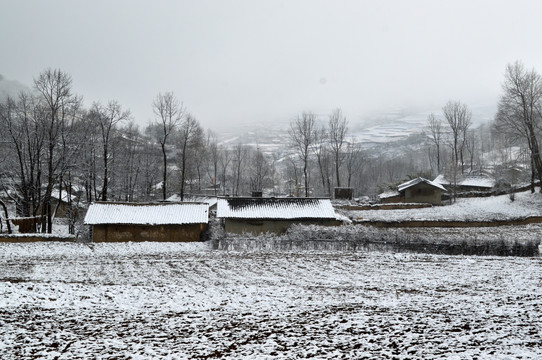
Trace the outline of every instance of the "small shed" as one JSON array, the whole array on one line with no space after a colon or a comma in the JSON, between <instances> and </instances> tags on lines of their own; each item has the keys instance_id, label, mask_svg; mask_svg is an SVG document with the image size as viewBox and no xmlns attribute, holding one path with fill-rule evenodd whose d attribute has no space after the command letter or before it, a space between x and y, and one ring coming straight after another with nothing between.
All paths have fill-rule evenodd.
<instances>
[{"instance_id":1,"label":"small shed","mask_svg":"<svg viewBox=\"0 0 542 360\"><path fill-rule=\"evenodd\" d=\"M202 203L118 203L98 202L90 205L85 218L84 223L92 227L92 238L94 242L118 242L137 241L178 242L199 241L207 228L209 219L209 205Z\"/></svg>"},{"instance_id":2,"label":"small shed","mask_svg":"<svg viewBox=\"0 0 542 360\"><path fill-rule=\"evenodd\" d=\"M334 190L334 197L335 199L352 200L353 198L354 192L353 188L349 187L335 187Z\"/></svg>"},{"instance_id":3,"label":"small shed","mask_svg":"<svg viewBox=\"0 0 542 360\"><path fill-rule=\"evenodd\" d=\"M435 205L442 205L442 193L447 190L441 185L424 178L419 177L398 185L397 190L400 195L400 202L409 203L427 203Z\"/></svg>"},{"instance_id":4,"label":"small shed","mask_svg":"<svg viewBox=\"0 0 542 360\"><path fill-rule=\"evenodd\" d=\"M293 224L312 224L330 226L334 226L342 224L336 215L330 199L314 198L264 198L254 197L252 198L218 198L217 207L217 217L223 221L226 232L240 234L247 233L255 235L266 232L279 234L284 232Z\"/></svg>"}]
</instances>

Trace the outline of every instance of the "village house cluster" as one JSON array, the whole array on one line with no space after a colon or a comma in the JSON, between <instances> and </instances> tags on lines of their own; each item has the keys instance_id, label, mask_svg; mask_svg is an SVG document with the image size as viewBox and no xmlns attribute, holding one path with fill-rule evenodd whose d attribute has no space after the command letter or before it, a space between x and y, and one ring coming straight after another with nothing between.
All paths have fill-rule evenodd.
<instances>
[{"instance_id":1,"label":"village house cluster","mask_svg":"<svg viewBox=\"0 0 542 360\"><path fill-rule=\"evenodd\" d=\"M90 205L83 222L91 228L93 242L138 241L199 241L204 240L210 221L218 221L227 233L253 235L264 233L281 234L294 224L329 226L337 226L349 221L336 212L332 202L329 198L303 198L285 197L281 198L247 197L216 197L208 196L190 199L196 201L180 202L175 195L164 202L154 203L125 203L97 202ZM398 185L396 190L380 194L380 202L384 204L397 203L439 205L443 205L443 195L449 196L447 190L451 185L444 177L440 176L433 181L419 177ZM475 191L491 191L495 184L494 180L486 176L479 176L464 179L456 186L464 192ZM336 194L345 194L350 201L352 193L339 188Z\"/></svg>"}]
</instances>

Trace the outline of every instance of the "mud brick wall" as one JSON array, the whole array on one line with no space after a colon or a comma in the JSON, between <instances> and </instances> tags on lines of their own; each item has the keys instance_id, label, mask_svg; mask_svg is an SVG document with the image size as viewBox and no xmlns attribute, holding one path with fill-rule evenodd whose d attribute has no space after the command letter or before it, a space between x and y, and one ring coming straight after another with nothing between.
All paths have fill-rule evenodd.
<instances>
[{"instance_id":1,"label":"mud brick wall","mask_svg":"<svg viewBox=\"0 0 542 360\"><path fill-rule=\"evenodd\" d=\"M92 229L92 238L94 242L126 242L130 241L137 242L149 241L164 242L189 242L200 241L202 234L206 229L206 224L167 225L121 225L115 224L113 225L95 225Z\"/></svg>"}]
</instances>

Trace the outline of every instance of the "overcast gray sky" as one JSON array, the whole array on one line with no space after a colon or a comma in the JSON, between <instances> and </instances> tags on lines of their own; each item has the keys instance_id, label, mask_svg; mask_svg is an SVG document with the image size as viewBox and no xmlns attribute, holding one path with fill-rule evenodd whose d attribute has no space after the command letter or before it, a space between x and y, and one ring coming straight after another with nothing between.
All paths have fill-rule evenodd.
<instances>
[{"instance_id":1,"label":"overcast gray sky","mask_svg":"<svg viewBox=\"0 0 542 360\"><path fill-rule=\"evenodd\" d=\"M205 128L219 128L231 123L269 122L290 119L305 110L324 115L339 106L352 124L368 114L404 108L439 109L450 99L460 100L471 106L489 105L497 102L506 64L518 59L542 73L542 1L534 0L440 1L436 0L326 1L232 0L150 1L0 0L0 75L30 85L34 78L47 67L58 68L71 74L75 91L83 96L87 106L96 101L117 100L132 112L137 122L143 126L154 118L150 104L159 92L173 91Z\"/></svg>"}]
</instances>

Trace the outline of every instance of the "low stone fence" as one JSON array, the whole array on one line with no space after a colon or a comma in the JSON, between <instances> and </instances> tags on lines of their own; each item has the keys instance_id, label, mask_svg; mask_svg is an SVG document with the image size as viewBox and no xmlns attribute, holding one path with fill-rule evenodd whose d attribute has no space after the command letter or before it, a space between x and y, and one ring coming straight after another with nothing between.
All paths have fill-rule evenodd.
<instances>
[{"instance_id":1,"label":"low stone fence","mask_svg":"<svg viewBox=\"0 0 542 360\"><path fill-rule=\"evenodd\" d=\"M486 221L466 220L462 221L456 220L401 220L393 221L379 220L357 219L353 221L356 224L365 225L383 228L411 228L415 227L419 228L428 227L426 228L435 227L447 227L451 228L456 227L491 227L517 225L524 225L542 223L542 216L530 216L532 217L514 218L503 220L490 220Z\"/></svg>"},{"instance_id":2,"label":"low stone fence","mask_svg":"<svg viewBox=\"0 0 542 360\"><path fill-rule=\"evenodd\" d=\"M426 203L382 203L384 204L362 205L341 205L336 207L340 209L352 211L371 210L393 210L410 209L414 209L429 208L433 205Z\"/></svg>"},{"instance_id":3,"label":"low stone fence","mask_svg":"<svg viewBox=\"0 0 542 360\"><path fill-rule=\"evenodd\" d=\"M397 234L393 238L385 235L381 238L368 239L366 238L345 240L325 239L308 239L304 240L294 239L265 239L243 238L212 240L210 242L211 247L216 250L238 251L349 251L405 252L450 255L504 256L522 256L526 257L539 256L540 241L526 240L506 240L502 238L488 239L478 239L474 237L462 239L434 239L406 234Z\"/></svg>"},{"instance_id":4,"label":"low stone fence","mask_svg":"<svg viewBox=\"0 0 542 360\"><path fill-rule=\"evenodd\" d=\"M71 242L75 241L75 235L66 236L62 235L46 234L34 233L32 234L0 234L0 242L18 242L16 243L23 242L54 242L58 241L67 242Z\"/></svg>"}]
</instances>

